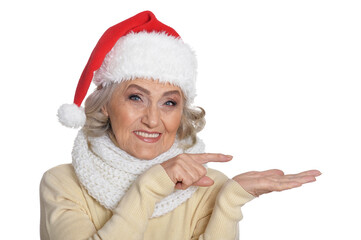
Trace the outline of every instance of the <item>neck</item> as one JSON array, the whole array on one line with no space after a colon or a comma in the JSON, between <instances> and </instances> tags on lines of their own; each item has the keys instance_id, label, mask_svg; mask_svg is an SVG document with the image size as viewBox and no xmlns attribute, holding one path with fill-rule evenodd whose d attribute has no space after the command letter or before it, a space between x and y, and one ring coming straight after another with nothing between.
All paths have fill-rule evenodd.
<instances>
[{"instance_id":1,"label":"neck","mask_svg":"<svg viewBox=\"0 0 361 240\"><path fill-rule=\"evenodd\" d=\"M72 154L73 158L73 165L77 176L81 184L87 189L88 193L107 209L113 210L134 181L139 176L153 166L161 163L183 153L204 153L204 145L202 141L198 139L195 145L185 151L180 145L187 144L188 140L176 140L172 147L167 151L153 159L145 161L135 158L119 148L108 135L97 137L86 137L83 131L80 130L75 140ZM159 216L171 211L189 198L195 192L197 188L189 188L186 190L177 190L159 202L156 206L157 212L153 212L153 217ZM166 210L161 206L166 205L174 205L174 208L170 208ZM177 200L177 204L173 204L174 198L173 193Z\"/></svg>"}]
</instances>

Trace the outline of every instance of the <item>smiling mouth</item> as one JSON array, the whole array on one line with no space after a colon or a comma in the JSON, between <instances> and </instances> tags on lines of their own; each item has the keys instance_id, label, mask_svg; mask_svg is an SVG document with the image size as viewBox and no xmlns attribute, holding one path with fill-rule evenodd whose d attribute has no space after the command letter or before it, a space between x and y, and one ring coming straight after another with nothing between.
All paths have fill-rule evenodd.
<instances>
[{"instance_id":1,"label":"smiling mouth","mask_svg":"<svg viewBox=\"0 0 361 240\"><path fill-rule=\"evenodd\" d=\"M161 133L150 133L142 131L133 131L134 134L141 140L148 143L152 143L156 142L160 139L161 135Z\"/></svg>"}]
</instances>

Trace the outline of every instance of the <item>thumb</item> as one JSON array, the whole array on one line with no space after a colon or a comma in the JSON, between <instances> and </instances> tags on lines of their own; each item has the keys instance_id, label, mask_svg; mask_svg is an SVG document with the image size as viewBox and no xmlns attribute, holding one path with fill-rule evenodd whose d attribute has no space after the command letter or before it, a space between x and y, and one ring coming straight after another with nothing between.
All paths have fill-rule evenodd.
<instances>
[{"instance_id":1,"label":"thumb","mask_svg":"<svg viewBox=\"0 0 361 240\"><path fill-rule=\"evenodd\" d=\"M212 186L214 183L214 181L210 178L207 176L205 176L203 177L196 182L192 184L193 186L206 187Z\"/></svg>"}]
</instances>

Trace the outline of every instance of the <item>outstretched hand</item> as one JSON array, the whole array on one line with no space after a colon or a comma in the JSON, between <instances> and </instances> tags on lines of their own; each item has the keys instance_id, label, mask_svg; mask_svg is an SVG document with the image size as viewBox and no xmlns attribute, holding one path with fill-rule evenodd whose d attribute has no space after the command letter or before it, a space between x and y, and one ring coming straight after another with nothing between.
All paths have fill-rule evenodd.
<instances>
[{"instance_id":1,"label":"outstretched hand","mask_svg":"<svg viewBox=\"0 0 361 240\"><path fill-rule=\"evenodd\" d=\"M241 174L234 177L233 179L237 182L248 192L254 196L257 197L263 194L268 193L275 191L281 191L298 187L302 186L303 184L316 181L316 177L322 174L317 170L311 170L303 172L297 174L293 174L285 175L281 170L273 169L275 170L270 170L259 172L254 171Z\"/></svg>"},{"instance_id":2,"label":"outstretched hand","mask_svg":"<svg viewBox=\"0 0 361 240\"><path fill-rule=\"evenodd\" d=\"M165 170L170 178L175 184L175 189L187 189L190 185L196 186L207 187L213 185L214 181L210 178L206 176L207 171L203 164L210 162L226 162L231 160L232 156L220 154L208 153L204 153L202 154L181 154L173 158L161 163L161 165Z\"/></svg>"},{"instance_id":3,"label":"outstretched hand","mask_svg":"<svg viewBox=\"0 0 361 240\"><path fill-rule=\"evenodd\" d=\"M170 178L174 183L176 189L186 189L191 186L196 186L207 187L213 185L214 181L206 175L207 171L203 164L210 162L227 162L231 160L233 156L221 154L207 153L200 154L181 154L160 164L165 170ZM248 192L254 196L257 197L263 194L275 191L281 191L302 186L303 184L315 181L317 176L322 174L317 170L311 170L295 174L290 174L286 175L280 170L275 169L259 172L253 171L240 174L232 178L237 182Z\"/></svg>"}]
</instances>

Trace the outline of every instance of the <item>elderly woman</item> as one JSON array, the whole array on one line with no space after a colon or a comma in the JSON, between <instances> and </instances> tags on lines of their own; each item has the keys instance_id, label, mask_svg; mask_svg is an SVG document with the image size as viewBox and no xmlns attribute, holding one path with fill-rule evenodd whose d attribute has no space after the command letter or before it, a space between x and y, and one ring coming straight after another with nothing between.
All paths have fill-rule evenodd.
<instances>
[{"instance_id":1,"label":"elderly woman","mask_svg":"<svg viewBox=\"0 0 361 240\"><path fill-rule=\"evenodd\" d=\"M241 206L261 194L298 187L305 183L314 181L320 173L314 170L292 175L285 175L279 170L243 173L229 180L223 173L206 167L206 162L226 162L231 160L232 156L220 154L204 153L204 143L195 135L204 127L204 109L191 107L195 94L196 60L194 53L180 38L175 30L159 22L151 12L145 11L108 29L98 42L80 78L74 100L74 104L61 106L58 113L59 119L63 124L73 127L83 127L79 132L74 143L72 164L62 165L49 170L44 175L40 186L41 202L41 239L104 239L145 239L150 240L173 239L237 239L238 223L242 218ZM85 114L80 107L92 80L98 87L87 99L85 103Z\"/></svg>"}]
</instances>

